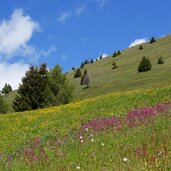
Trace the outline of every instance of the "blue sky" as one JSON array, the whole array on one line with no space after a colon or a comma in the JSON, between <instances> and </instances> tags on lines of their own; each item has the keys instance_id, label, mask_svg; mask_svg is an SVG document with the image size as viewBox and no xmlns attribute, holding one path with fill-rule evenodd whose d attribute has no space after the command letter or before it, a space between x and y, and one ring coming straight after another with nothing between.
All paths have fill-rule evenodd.
<instances>
[{"instance_id":1,"label":"blue sky","mask_svg":"<svg viewBox=\"0 0 171 171\"><path fill-rule=\"evenodd\" d=\"M16 88L29 64L38 65L42 63L47 63L49 68L50 68L57 64L61 65L64 71L70 70L73 66L78 67L80 63L86 59L96 58L102 54L110 54L119 49L124 49L130 46L131 43L135 44L138 42L140 43L149 39L153 36L158 37L169 34L171 31L171 25L170 21L171 15L171 0L86 0L17 0L13 1L9 0L0 0L0 75L0 89L5 82L11 83L14 88Z\"/></svg>"}]
</instances>

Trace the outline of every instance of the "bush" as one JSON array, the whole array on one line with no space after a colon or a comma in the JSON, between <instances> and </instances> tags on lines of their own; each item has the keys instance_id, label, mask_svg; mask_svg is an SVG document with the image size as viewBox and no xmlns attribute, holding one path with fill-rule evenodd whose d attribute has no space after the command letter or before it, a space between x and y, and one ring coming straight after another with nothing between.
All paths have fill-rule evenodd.
<instances>
[{"instance_id":1,"label":"bush","mask_svg":"<svg viewBox=\"0 0 171 171\"><path fill-rule=\"evenodd\" d=\"M112 70L113 69L117 68L117 66L115 62L113 62L112 66L113 66Z\"/></svg>"},{"instance_id":2,"label":"bush","mask_svg":"<svg viewBox=\"0 0 171 171\"><path fill-rule=\"evenodd\" d=\"M155 42L156 42L155 38L153 36L150 41L150 44L154 43Z\"/></svg>"},{"instance_id":3,"label":"bush","mask_svg":"<svg viewBox=\"0 0 171 171\"><path fill-rule=\"evenodd\" d=\"M152 66L150 61L147 57L143 57L138 67L138 72L145 72L151 70Z\"/></svg>"},{"instance_id":4,"label":"bush","mask_svg":"<svg viewBox=\"0 0 171 171\"><path fill-rule=\"evenodd\" d=\"M3 98L4 97L0 95L0 114L7 113L8 109L8 107Z\"/></svg>"},{"instance_id":5,"label":"bush","mask_svg":"<svg viewBox=\"0 0 171 171\"><path fill-rule=\"evenodd\" d=\"M158 64L164 64L164 60L163 57L159 57L158 62Z\"/></svg>"},{"instance_id":6,"label":"bush","mask_svg":"<svg viewBox=\"0 0 171 171\"><path fill-rule=\"evenodd\" d=\"M143 48L142 44L141 46L140 44L139 50L142 50Z\"/></svg>"},{"instance_id":7,"label":"bush","mask_svg":"<svg viewBox=\"0 0 171 171\"><path fill-rule=\"evenodd\" d=\"M76 71L75 76L74 74L74 78L76 78L81 77L82 73L81 75L81 71L79 67Z\"/></svg>"}]
</instances>

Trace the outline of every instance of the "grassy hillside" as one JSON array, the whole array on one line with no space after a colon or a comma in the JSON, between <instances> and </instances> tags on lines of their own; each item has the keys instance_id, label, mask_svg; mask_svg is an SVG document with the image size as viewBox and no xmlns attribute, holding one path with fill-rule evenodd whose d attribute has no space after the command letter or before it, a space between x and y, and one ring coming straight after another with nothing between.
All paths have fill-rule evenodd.
<instances>
[{"instance_id":1,"label":"grassy hillside","mask_svg":"<svg viewBox=\"0 0 171 171\"><path fill-rule=\"evenodd\" d=\"M113 58L110 56L104 59L98 61L92 64L86 65L85 67L88 71L91 81L91 87L87 89L83 89L83 86L80 86L80 78L73 79L74 71L68 72L68 80L75 85L74 98L77 99L81 99L95 96L111 92L123 91L128 90L133 90L139 88L159 87L159 86L167 84L171 82L171 76L170 78L171 68L171 35L158 39L157 42L152 44L148 43L143 44L144 49L139 51L139 45L134 47L123 50L121 55L115 58ZM150 60L152 64L152 70L148 72L142 73L137 73L137 68L143 56L147 56ZM160 56L164 56L165 64L161 65L156 64ZM119 68L116 69L112 69L112 64L114 60Z\"/></svg>"},{"instance_id":2,"label":"grassy hillside","mask_svg":"<svg viewBox=\"0 0 171 171\"><path fill-rule=\"evenodd\" d=\"M160 88L142 90L130 91L122 93L115 93L88 99L78 102L56 107L20 113L0 115L0 170L118 170L122 171L127 170L169 170L171 167L171 117L170 113L171 109L171 85Z\"/></svg>"}]
</instances>

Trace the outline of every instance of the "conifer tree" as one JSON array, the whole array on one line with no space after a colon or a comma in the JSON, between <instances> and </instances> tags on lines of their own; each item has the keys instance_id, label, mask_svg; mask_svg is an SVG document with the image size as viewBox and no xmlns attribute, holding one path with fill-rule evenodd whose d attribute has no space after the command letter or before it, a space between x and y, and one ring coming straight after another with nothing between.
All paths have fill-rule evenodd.
<instances>
[{"instance_id":1,"label":"conifer tree","mask_svg":"<svg viewBox=\"0 0 171 171\"><path fill-rule=\"evenodd\" d=\"M118 68L117 67L117 66L115 62L113 62L112 67L113 65L112 69Z\"/></svg>"},{"instance_id":2,"label":"conifer tree","mask_svg":"<svg viewBox=\"0 0 171 171\"><path fill-rule=\"evenodd\" d=\"M139 50L142 50L143 48L142 43L139 48Z\"/></svg>"},{"instance_id":3,"label":"conifer tree","mask_svg":"<svg viewBox=\"0 0 171 171\"><path fill-rule=\"evenodd\" d=\"M153 36L150 41L150 44L154 43L155 42L156 42L155 38Z\"/></svg>"},{"instance_id":4,"label":"conifer tree","mask_svg":"<svg viewBox=\"0 0 171 171\"><path fill-rule=\"evenodd\" d=\"M74 78L82 77L80 76L82 75L81 72L80 68L78 68L75 73L74 76Z\"/></svg>"},{"instance_id":5,"label":"conifer tree","mask_svg":"<svg viewBox=\"0 0 171 171\"><path fill-rule=\"evenodd\" d=\"M112 56L112 57L116 57L117 55L117 53L115 51Z\"/></svg>"},{"instance_id":6,"label":"conifer tree","mask_svg":"<svg viewBox=\"0 0 171 171\"><path fill-rule=\"evenodd\" d=\"M83 82L83 84L87 86L88 89L90 83L90 79L88 74L87 73L84 77Z\"/></svg>"},{"instance_id":7,"label":"conifer tree","mask_svg":"<svg viewBox=\"0 0 171 171\"><path fill-rule=\"evenodd\" d=\"M4 87L2 89L2 94L9 94L12 90L12 88L10 84L5 83Z\"/></svg>"},{"instance_id":8,"label":"conifer tree","mask_svg":"<svg viewBox=\"0 0 171 171\"><path fill-rule=\"evenodd\" d=\"M138 67L138 72L145 72L151 70L152 66L150 61L147 57L143 57Z\"/></svg>"},{"instance_id":9,"label":"conifer tree","mask_svg":"<svg viewBox=\"0 0 171 171\"><path fill-rule=\"evenodd\" d=\"M120 49L119 51L118 49L117 56L121 55Z\"/></svg>"},{"instance_id":10,"label":"conifer tree","mask_svg":"<svg viewBox=\"0 0 171 171\"><path fill-rule=\"evenodd\" d=\"M159 57L158 62L158 64L164 64L164 60L163 57Z\"/></svg>"},{"instance_id":11,"label":"conifer tree","mask_svg":"<svg viewBox=\"0 0 171 171\"><path fill-rule=\"evenodd\" d=\"M30 66L29 70L26 72L25 77L22 78L22 85L21 83L18 90L18 94L17 96L13 102L13 107L15 110L16 111L22 111L36 109L45 107L50 105L50 98L48 88L48 72L46 68L46 64L42 64L39 68L32 66Z\"/></svg>"},{"instance_id":12,"label":"conifer tree","mask_svg":"<svg viewBox=\"0 0 171 171\"><path fill-rule=\"evenodd\" d=\"M92 58L90 61L91 64L95 62L94 61Z\"/></svg>"},{"instance_id":13,"label":"conifer tree","mask_svg":"<svg viewBox=\"0 0 171 171\"><path fill-rule=\"evenodd\" d=\"M84 63L82 62L80 66L81 70L84 66Z\"/></svg>"}]
</instances>

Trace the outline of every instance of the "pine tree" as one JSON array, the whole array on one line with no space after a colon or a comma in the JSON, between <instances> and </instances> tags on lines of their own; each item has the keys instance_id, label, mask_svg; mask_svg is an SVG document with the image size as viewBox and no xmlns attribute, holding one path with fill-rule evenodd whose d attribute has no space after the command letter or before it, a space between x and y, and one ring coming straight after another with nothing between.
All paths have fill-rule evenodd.
<instances>
[{"instance_id":1,"label":"pine tree","mask_svg":"<svg viewBox=\"0 0 171 171\"><path fill-rule=\"evenodd\" d=\"M143 57L138 67L138 72L145 72L151 70L152 66L150 60L148 58L144 57Z\"/></svg>"},{"instance_id":2,"label":"pine tree","mask_svg":"<svg viewBox=\"0 0 171 171\"><path fill-rule=\"evenodd\" d=\"M81 70L84 66L84 63L82 62L80 66Z\"/></svg>"},{"instance_id":3,"label":"pine tree","mask_svg":"<svg viewBox=\"0 0 171 171\"><path fill-rule=\"evenodd\" d=\"M5 83L4 87L2 89L2 94L9 94L12 90L12 88L10 84Z\"/></svg>"},{"instance_id":4,"label":"pine tree","mask_svg":"<svg viewBox=\"0 0 171 171\"><path fill-rule=\"evenodd\" d=\"M72 70L75 70L75 67L72 67Z\"/></svg>"},{"instance_id":5,"label":"pine tree","mask_svg":"<svg viewBox=\"0 0 171 171\"><path fill-rule=\"evenodd\" d=\"M103 57L102 54L99 58L100 59L104 58Z\"/></svg>"},{"instance_id":6,"label":"pine tree","mask_svg":"<svg viewBox=\"0 0 171 171\"><path fill-rule=\"evenodd\" d=\"M112 56L112 57L116 57L117 55L117 53L115 51Z\"/></svg>"},{"instance_id":7,"label":"pine tree","mask_svg":"<svg viewBox=\"0 0 171 171\"><path fill-rule=\"evenodd\" d=\"M74 78L76 78L81 77L82 73L81 75L81 71L79 67L76 71L75 76L74 74Z\"/></svg>"},{"instance_id":8,"label":"pine tree","mask_svg":"<svg viewBox=\"0 0 171 171\"><path fill-rule=\"evenodd\" d=\"M155 38L153 36L150 41L150 44L154 43L155 42L156 42Z\"/></svg>"},{"instance_id":9,"label":"pine tree","mask_svg":"<svg viewBox=\"0 0 171 171\"><path fill-rule=\"evenodd\" d=\"M121 55L120 49L119 51L118 49L117 56Z\"/></svg>"},{"instance_id":10,"label":"pine tree","mask_svg":"<svg viewBox=\"0 0 171 171\"><path fill-rule=\"evenodd\" d=\"M22 111L36 109L45 107L50 105L50 101L48 85L48 72L46 68L46 64L42 64L39 68L32 66L30 66L29 70L26 72L25 77L22 78L22 83L19 87L17 96L13 102L13 107L15 110L16 111Z\"/></svg>"},{"instance_id":11,"label":"pine tree","mask_svg":"<svg viewBox=\"0 0 171 171\"><path fill-rule=\"evenodd\" d=\"M95 62L94 61L92 58L90 61L91 64Z\"/></svg>"},{"instance_id":12,"label":"pine tree","mask_svg":"<svg viewBox=\"0 0 171 171\"><path fill-rule=\"evenodd\" d=\"M117 68L117 66L115 62L113 62L112 66L113 66L112 70L113 69Z\"/></svg>"},{"instance_id":13,"label":"pine tree","mask_svg":"<svg viewBox=\"0 0 171 171\"><path fill-rule=\"evenodd\" d=\"M89 63L89 61L87 59L84 61L84 65L90 64Z\"/></svg>"},{"instance_id":14,"label":"pine tree","mask_svg":"<svg viewBox=\"0 0 171 171\"><path fill-rule=\"evenodd\" d=\"M142 50L143 48L142 43L139 48L139 50Z\"/></svg>"},{"instance_id":15,"label":"pine tree","mask_svg":"<svg viewBox=\"0 0 171 171\"><path fill-rule=\"evenodd\" d=\"M158 64L164 64L164 60L163 57L159 57L158 62Z\"/></svg>"}]
</instances>

